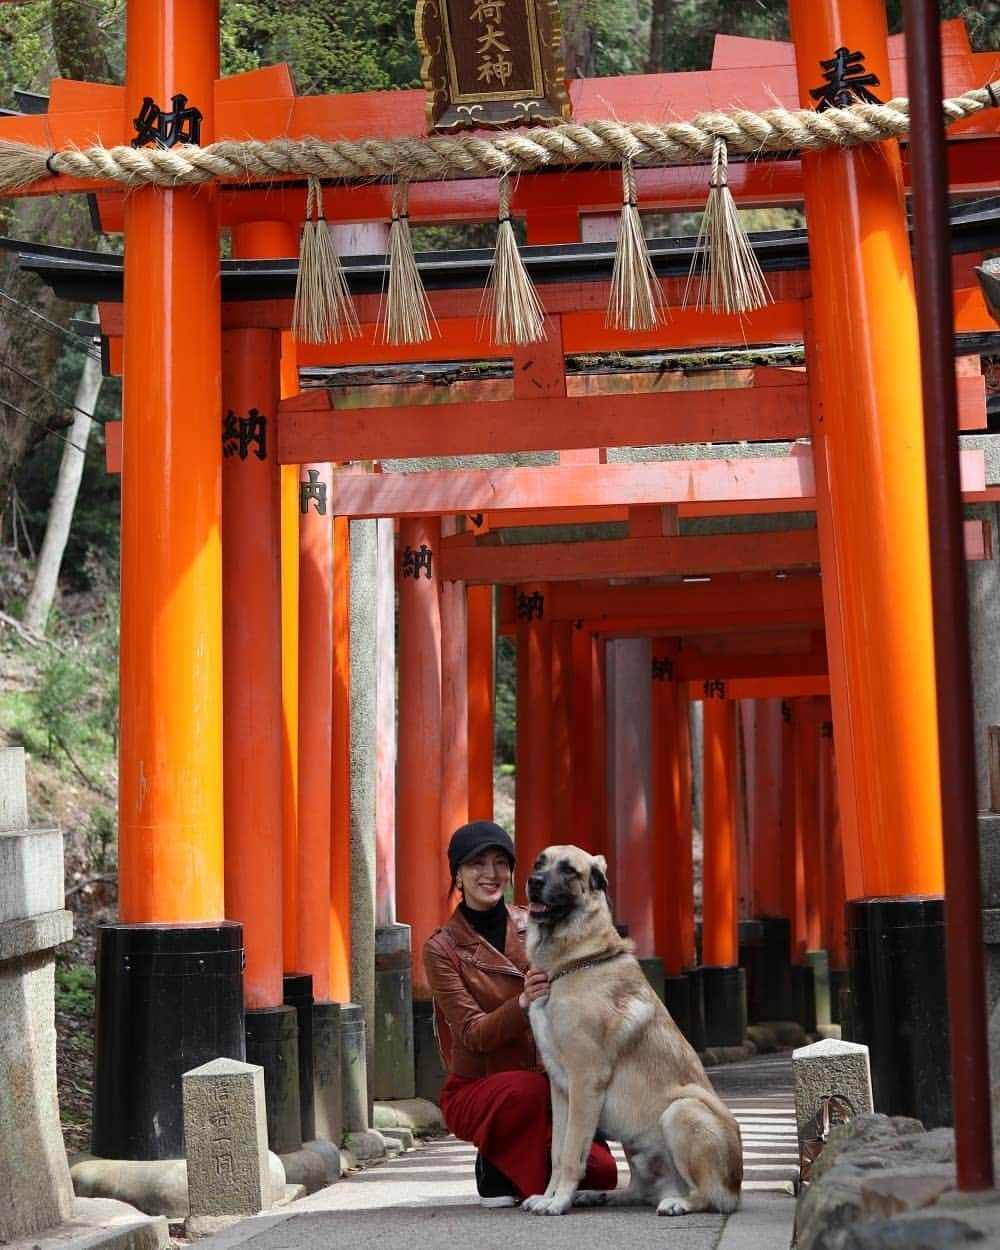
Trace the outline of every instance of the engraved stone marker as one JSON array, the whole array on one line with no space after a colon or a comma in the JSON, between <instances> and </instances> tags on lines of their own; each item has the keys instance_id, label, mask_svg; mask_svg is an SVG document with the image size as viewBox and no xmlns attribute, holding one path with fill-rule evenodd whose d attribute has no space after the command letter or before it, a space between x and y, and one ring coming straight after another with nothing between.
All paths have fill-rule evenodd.
<instances>
[{"instance_id":1,"label":"engraved stone marker","mask_svg":"<svg viewBox=\"0 0 1000 1250\"><path fill-rule=\"evenodd\" d=\"M826 1039L793 1051L793 1073L797 1130L800 1148L806 1143L812 1143L812 1155L818 1154L824 1119L827 1125L874 1110L868 1046L835 1039ZM823 1115L824 1100L827 1104L827 1115Z\"/></svg>"},{"instance_id":2,"label":"engraved stone marker","mask_svg":"<svg viewBox=\"0 0 1000 1250\"><path fill-rule=\"evenodd\" d=\"M272 1198L268 1160L263 1068L222 1057L185 1073L182 1080L190 1214L184 1228L190 1237L206 1235L271 1206Z\"/></svg>"}]
</instances>

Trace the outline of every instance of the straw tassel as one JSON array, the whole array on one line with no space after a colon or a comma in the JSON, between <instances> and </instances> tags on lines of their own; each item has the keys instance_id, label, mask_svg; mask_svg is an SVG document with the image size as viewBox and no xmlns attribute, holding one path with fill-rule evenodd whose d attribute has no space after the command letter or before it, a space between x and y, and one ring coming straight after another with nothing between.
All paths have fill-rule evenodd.
<instances>
[{"instance_id":1,"label":"straw tassel","mask_svg":"<svg viewBox=\"0 0 1000 1250\"><path fill-rule=\"evenodd\" d=\"M493 313L493 342L500 344L512 343L520 345L545 339L544 309L519 254L510 215L510 188L508 175L504 174L499 181L499 214L495 253L484 298L487 309Z\"/></svg>"},{"instance_id":2,"label":"straw tassel","mask_svg":"<svg viewBox=\"0 0 1000 1250\"><path fill-rule=\"evenodd\" d=\"M323 213L322 189L318 178L310 176L307 183L306 218L301 231L299 263L292 320L292 334L299 341L309 343L341 342L345 332L352 338L360 333L358 317L329 228Z\"/></svg>"},{"instance_id":3,"label":"straw tassel","mask_svg":"<svg viewBox=\"0 0 1000 1250\"><path fill-rule=\"evenodd\" d=\"M707 305L713 313L746 313L774 301L743 225L728 183L728 148L724 139L717 138L714 147L708 197L684 296L685 305L700 258L701 270L697 308L702 311Z\"/></svg>"},{"instance_id":4,"label":"straw tassel","mask_svg":"<svg viewBox=\"0 0 1000 1250\"><path fill-rule=\"evenodd\" d=\"M395 345L425 342L431 338L431 323L434 319L416 262L409 225L408 202L409 180L401 179L397 184L393 195L392 216L389 234L389 267L385 317L382 329L382 340Z\"/></svg>"},{"instance_id":5,"label":"straw tassel","mask_svg":"<svg viewBox=\"0 0 1000 1250\"><path fill-rule=\"evenodd\" d=\"M667 311L660 286L651 262L637 206L637 189L632 161L627 158L622 164L623 202L610 290L606 324L630 331L642 331L652 329Z\"/></svg>"}]
</instances>

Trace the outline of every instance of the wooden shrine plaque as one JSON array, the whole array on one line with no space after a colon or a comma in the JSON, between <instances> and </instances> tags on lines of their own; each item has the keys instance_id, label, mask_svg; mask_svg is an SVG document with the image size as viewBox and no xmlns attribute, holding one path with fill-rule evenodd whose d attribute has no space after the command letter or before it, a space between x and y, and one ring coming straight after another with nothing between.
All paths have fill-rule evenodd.
<instances>
[{"instance_id":1,"label":"wooden shrine plaque","mask_svg":"<svg viewBox=\"0 0 1000 1250\"><path fill-rule=\"evenodd\" d=\"M451 131L463 128L499 128L527 124L553 124L568 118L570 109L561 57L558 0L418 0L415 19L417 41L423 55L421 74L428 93L426 110L429 131Z\"/></svg>"}]
</instances>

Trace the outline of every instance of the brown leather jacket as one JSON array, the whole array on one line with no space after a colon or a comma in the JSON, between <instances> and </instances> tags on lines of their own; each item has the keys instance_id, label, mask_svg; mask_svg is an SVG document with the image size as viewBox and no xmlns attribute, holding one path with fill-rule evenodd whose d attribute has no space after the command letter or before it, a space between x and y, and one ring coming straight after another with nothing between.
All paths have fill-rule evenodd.
<instances>
[{"instance_id":1,"label":"brown leather jacket","mask_svg":"<svg viewBox=\"0 0 1000 1250\"><path fill-rule=\"evenodd\" d=\"M504 955L479 936L457 909L443 927L425 943L423 951L424 968L436 1003L451 1030L453 1044L451 1070L457 1076L476 1078L504 1071L540 1068L527 1016L518 1005L527 966L525 946L526 910L509 906ZM454 949L447 949L450 938Z\"/></svg>"}]
</instances>

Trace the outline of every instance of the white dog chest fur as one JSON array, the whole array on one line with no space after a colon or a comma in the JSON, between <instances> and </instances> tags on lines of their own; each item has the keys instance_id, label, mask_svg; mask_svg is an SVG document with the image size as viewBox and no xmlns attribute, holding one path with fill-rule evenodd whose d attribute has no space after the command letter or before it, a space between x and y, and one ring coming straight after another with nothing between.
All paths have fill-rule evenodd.
<instances>
[{"instance_id":1,"label":"white dog chest fur","mask_svg":"<svg viewBox=\"0 0 1000 1250\"><path fill-rule=\"evenodd\" d=\"M551 999L547 998L537 999L531 1004L529 1011L529 1019L536 1046L550 1080L561 1090L568 1093L570 1080L553 1041L551 1029L546 1010Z\"/></svg>"}]
</instances>

